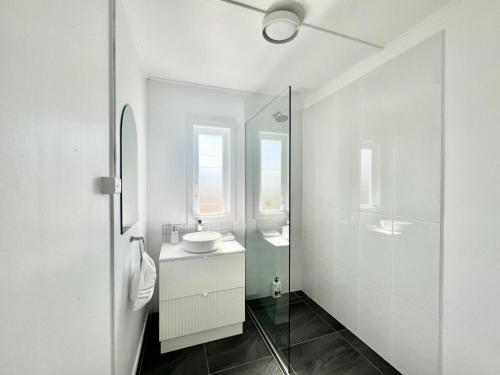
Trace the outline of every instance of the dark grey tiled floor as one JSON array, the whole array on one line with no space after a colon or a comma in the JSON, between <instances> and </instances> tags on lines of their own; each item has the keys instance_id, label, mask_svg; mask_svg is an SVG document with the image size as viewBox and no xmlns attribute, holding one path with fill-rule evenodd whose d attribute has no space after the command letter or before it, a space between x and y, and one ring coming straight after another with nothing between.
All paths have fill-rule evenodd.
<instances>
[{"instance_id":1,"label":"dark grey tiled floor","mask_svg":"<svg viewBox=\"0 0 500 375\"><path fill-rule=\"evenodd\" d=\"M213 374L228 375L232 374L253 375L279 375L281 371L251 319L247 316L243 334L226 338L160 355L160 345L158 341L158 314L153 314L149 317L142 351L140 368L137 374L146 375L202 375Z\"/></svg>"},{"instance_id":2,"label":"dark grey tiled floor","mask_svg":"<svg viewBox=\"0 0 500 375\"><path fill-rule=\"evenodd\" d=\"M345 341L339 333L334 333L323 337L308 341L290 348L292 366L297 374L306 374L325 375L332 374L355 375L380 375L380 372L364 358L350 345Z\"/></svg>"},{"instance_id":3,"label":"dark grey tiled floor","mask_svg":"<svg viewBox=\"0 0 500 375\"><path fill-rule=\"evenodd\" d=\"M385 375L400 375L400 373L381 357L373 350L360 339L356 336L349 330L345 329L345 330L339 332L347 342L348 342L363 356L373 364Z\"/></svg>"},{"instance_id":4,"label":"dark grey tiled floor","mask_svg":"<svg viewBox=\"0 0 500 375\"><path fill-rule=\"evenodd\" d=\"M326 374L345 375L401 375L399 372L327 312L302 292L294 292L276 300L270 297L250 301L246 304L253 312L266 332L291 362L293 375L322 375ZM204 375L211 374L230 375L234 374L249 375L280 375L281 371L251 319L247 315L243 334L160 355L160 345L158 341L158 314L154 314L149 317L144 343L139 375Z\"/></svg>"},{"instance_id":5,"label":"dark grey tiled floor","mask_svg":"<svg viewBox=\"0 0 500 375\"><path fill-rule=\"evenodd\" d=\"M262 299L249 301L248 305L252 310L268 335L276 346L283 348L284 358L290 358L292 373L298 375L321 375L325 374L346 375L401 375L393 367L321 307L300 290L276 300L268 297ZM289 341L290 343L290 351L285 350ZM290 319L288 324L288 314Z\"/></svg>"},{"instance_id":6,"label":"dark grey tiled floor","mask_svg":"<svg viewBox=\"0 0 500 375\"><path fill-rule=\"evenodd\" d=\"M210 372L215 372L234 367L246 363L251 362L265 358L270 358L271 354L264 341L251 319L248 316L244 326L244 334L230 337L210 342L205 344L207 360Z\"/></svg>"},{"instance_id":7,"label":"dark grey tiled floor","mask_svg":"<svg viewBox=\"0 0 500 375\"><path fill-rule=\"evenodd\" d=\"M218 373L216 374L227 375L281 375L283 374L280 369L273 357L269 357L259 360L246 364Z\"/></svg>"},{"instance_id":8,"label":"dark grey tiled floor","mask_svg":"<svg viewBox=\"0 0 500 375\"><path fill-rule=\"evenodd\" d=\"M312 339L334 332L334 329L329 325L303 301L298 301L288 306L272 307L255 311L256 317L270 335L273 341L280 349Z\"/></svg>"}]
</instances>

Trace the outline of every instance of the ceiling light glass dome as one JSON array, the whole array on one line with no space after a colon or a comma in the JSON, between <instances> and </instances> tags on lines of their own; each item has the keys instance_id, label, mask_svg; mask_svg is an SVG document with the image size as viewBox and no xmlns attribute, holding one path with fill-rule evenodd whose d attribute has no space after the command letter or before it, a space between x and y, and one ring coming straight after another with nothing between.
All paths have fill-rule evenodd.
<instances>
[{"instance_id":1,"label":"ceiling light glass dome","mask_svg":"<svg viewBox=\"0 0 500 375\"><path fill-rule=\"evenodd\" d=\"M269 42L279 44L288 42L292 40L297 36L301 23L299 18L295 13L285 10L279 10L267 14L264 18L262 28L263 37Z\"/></svg>"}]
</instances>

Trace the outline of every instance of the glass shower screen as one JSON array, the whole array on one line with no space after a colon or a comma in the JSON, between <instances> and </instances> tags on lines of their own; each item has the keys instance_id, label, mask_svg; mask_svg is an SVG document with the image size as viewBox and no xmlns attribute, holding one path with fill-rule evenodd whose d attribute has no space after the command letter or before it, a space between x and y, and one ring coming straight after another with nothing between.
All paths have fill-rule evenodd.
<instances>
[{"instance_id":1,"label":"glass shower screen","mask_svg":"<svg viewBox=\"0 0 500 375\"><path fill-rule=\"evenodd\" d=\"M245 130L246 158L246 246L247 252L246 293L248 312L274 352L276 358L284 370L288 370L290 338L289 313L290 277L290 201L291 109L291 90L288 88L270 101L246 122Z\"/></svg>"}]
</instances>

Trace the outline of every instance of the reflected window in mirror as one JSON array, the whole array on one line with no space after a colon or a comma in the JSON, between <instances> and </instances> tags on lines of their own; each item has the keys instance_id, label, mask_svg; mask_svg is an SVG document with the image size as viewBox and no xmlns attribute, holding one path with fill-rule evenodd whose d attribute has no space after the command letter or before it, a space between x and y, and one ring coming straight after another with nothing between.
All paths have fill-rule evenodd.
<instances>
[{"instance_id":1,"label":"reflected window in mirror","mask_svg":"<svg viewBox=\"0 0 500 375\"><path fill-rule=\"evenodd\" d=\"M121 223L121 234L125 233L134 223L138 221L138 156L137 133L135 120L133 111L131 105L126 105L122 112L120 130L120 177L122 181L122 191L120 195Z\"/></svg>"},{"instance_id":2,"label":"reflected window in mirror","mask_svg":"<svg viewBox=\"0 0 500 375\"><path fill-rule=\"evenodd\" d=\"M380 147L376 144L366 144L361 146L360 153L360 209L375 209L380 206Z\"/></svg>"}]
</instances>

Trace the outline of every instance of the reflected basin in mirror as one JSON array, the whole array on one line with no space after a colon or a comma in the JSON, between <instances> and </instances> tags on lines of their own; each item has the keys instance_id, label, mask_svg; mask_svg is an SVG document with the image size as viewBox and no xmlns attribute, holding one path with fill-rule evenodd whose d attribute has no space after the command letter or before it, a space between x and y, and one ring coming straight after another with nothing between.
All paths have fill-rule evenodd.
<instances>
[{"instance_id":1,"label":"reflected basin in mirror","mask_svg":"<svg viewBox=\"0 0 500 375\"><path fill-rule=\"evenodd\" d=\"M183 236L182 246L184 250L193 253L205 253L214 251L218 249L221 241L222 236L220 233L212 231L203 231L197 232L189 233Z\"/></svg>"}]
</instances>

